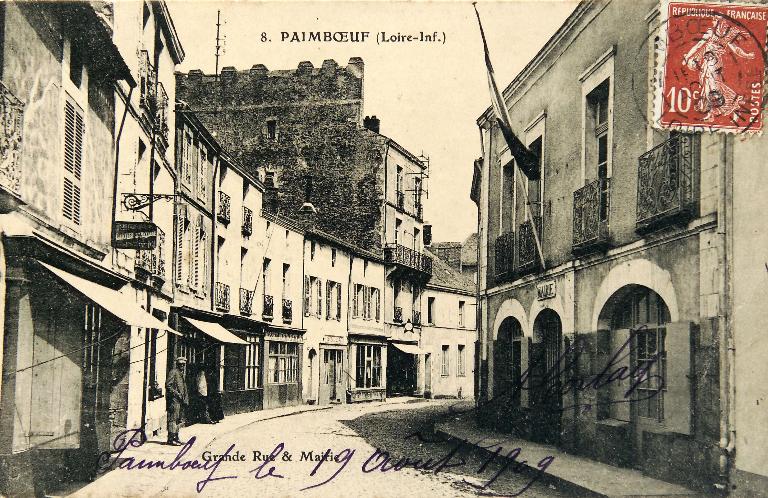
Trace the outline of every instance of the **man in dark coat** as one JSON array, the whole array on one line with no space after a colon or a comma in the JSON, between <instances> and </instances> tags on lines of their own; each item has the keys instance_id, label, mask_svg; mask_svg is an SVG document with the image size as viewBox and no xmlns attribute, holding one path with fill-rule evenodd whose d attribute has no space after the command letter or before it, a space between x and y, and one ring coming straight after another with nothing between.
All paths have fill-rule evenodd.
<instances>
[{"instance_id":1,"label":"man in dark coat","mask_svg":"<svg viewBox=\"0 0 768 498\"><path fill-rule=\"evenodd\" d=\"M189 401L186 383L184 375L184 369L186 364L186 360L183 356L176 359L176 365L168 374L166 385L166 405L168 424L168 444L178 446L183 444L179 438L179 426L182 414L182 406L187 406Z\"/></svg>"}]
</instances>

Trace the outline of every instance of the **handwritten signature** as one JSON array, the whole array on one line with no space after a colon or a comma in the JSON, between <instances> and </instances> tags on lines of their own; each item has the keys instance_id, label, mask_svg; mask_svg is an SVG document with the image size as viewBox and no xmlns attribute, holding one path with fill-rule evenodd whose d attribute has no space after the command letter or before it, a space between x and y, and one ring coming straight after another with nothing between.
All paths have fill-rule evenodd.
<instances>
[{"instance_id":1,"label":"handwritten signature","mask_svg":"<svg viewBox=\"0 0 768 498\"><path fill-rule=\"evenodd\" d=\"M630 380L629 385L620 399L604 400L603 405L635 402L652 398L658 395L664 387L665 380L662 376L652 373L654 367L660 360L663 352L658 352L633 365L630 361L630 347L635 337L646 328L642 326L631 330L625 342L613 352L601 370L594 375L583 377L574 374L582 351L576 344L572 344L562 352L552 364L547 368L542 359L530 361L528 368L521 373L519 381L506 391L497 392L493 398L485 400L478 400L477 406L469 408L457 408L453 405L449 408L452 414L463 413L507 401L521 391L531 391L542 397L564 395L570 392L597 391L611 384ZM589 405L578 403L562 407L552 406L547 409L557 412ZM654 389L649 389L640 394L638 390L654 383ZM537 375L538 370L544 371Z\"/></svg>"},{"instance_id":2,"label":"handwritten signature","mask_svg":"<svg viewBox=\"0 0 768 498\"><path fill-rule=\"evenodd\" d=\"M113 443L113 451L105 451L98 457L98 472L117 469L130 471L147 470L207 471L206 476L196 483L196 491L201 494L208 483L241 477L237 475L223 475L222 465L226 462L243 460L233 457L237 445L231 444L226 451L211 459L186 458L197 441L193 435L171 460L144 458L126 455L127 450L139 448L148 440L142 429L130 429L118 434ZM467 446L468 440L459 440L453 444L449 451L437 458L415 458L408 456L396 457L378 447L365 458L359 460L359 471L363 474L395 472L408 468L437 474L446 470L469 465L459 455L460 449L481 444ZM302 491L321 487L335 480L355 458L357 449L345 448L338 452L328 447L307 476L325 480L303 487ZM497 447L475 472L479 474L485 471L500 456L501 466L482 486L465 480L465 482L479 489L486 489L507 470L519 473L526 467L527 461L519 459L524 451L519 446L501 455L502 447ZM285 464L277 459L282 455L282 461L292 461L284 443L280 442L258 466L248 472L257 480L272 478L283 479L286 474L277 467ZM545 456L536 465L538 472L515 496L521 494L540 478L554 460L555 456ZM421 442L435 443L447 441L430 441L417 432L405 438L416 438Z\"/></svg>"}]
</instances>

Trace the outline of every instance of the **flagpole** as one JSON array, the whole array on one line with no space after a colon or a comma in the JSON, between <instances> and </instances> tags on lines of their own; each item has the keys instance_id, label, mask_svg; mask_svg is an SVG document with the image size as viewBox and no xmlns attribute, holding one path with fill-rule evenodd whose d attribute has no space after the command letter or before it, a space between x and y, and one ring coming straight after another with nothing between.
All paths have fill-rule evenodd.
<instances>
[{"instance_id":1,"label":"flagpole","mask_svg":"<svg viewBox=\"0 0 768 498\"><path fill-rule=\"evenodd\" d=\"M478 11L476 7L476 2L471 3L475 11L483 43L485 57L488 73L489 86L492 94L498 102L499 111L503 116L496 116L499 121L511 122L503 95L498 90L493 73L493 69L489 53L487 42L484 31ZM542 249L537 227L535 223L531 217L530 210L526 209L525 218L531 223L534 239L542 270L546 268ZM522 179L518 179L523 193L525 204L529 209L530 205L526 186L522 185Z\"/></svg>"}]
</instances>

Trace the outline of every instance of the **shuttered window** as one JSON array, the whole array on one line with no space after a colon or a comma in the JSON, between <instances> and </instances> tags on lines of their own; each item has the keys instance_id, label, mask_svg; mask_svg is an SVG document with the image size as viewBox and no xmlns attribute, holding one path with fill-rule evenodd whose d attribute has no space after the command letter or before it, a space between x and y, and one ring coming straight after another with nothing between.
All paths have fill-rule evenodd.
<instances>
[{"instance_id":1,"label":"shuttered window","mask_svg":"<svg viewBox=\"0 0 768 498\"><path fill-rule=\"evenodd\" d=\"M308 276L305 276L304 295L304 312L305 316L310 316L311 312L311 290L314 283L312 278Z\"/></svg>"},{"instance_id":2,"label":"shuttered window","mask_svg":"<svg viewBox=\"0 0 768 498\"><path fill-rule=\"evenodd\" d=\"M68 96L65 105L64 142L64 166L62 211L64 218L77 225L81 225L81 182L84 150L85 126L82 109Z\"/></svg>"},{"instance_id":3,"label":"shuttered window","mask_svg":"<svg viewBox=\"0 0 768 498\"><path fill-rule=\"evenodd\" d=\"M322 317L322 281L319 277L316 282L316 289L317 293L316 298L316 311L315 313L318 319Z\"/></svg>"},{"instance_id":4,"label":"shuttered window","mask_svg":"<svg viewBox=\"0 0 768 498\"><path fill-rule=\"evenodd\" d=\"M336 308L336 320L339 321L341 320L342 308L342 290L341 285L339 282L336 286L337 301Z\"/></svg>"},{"instance_id":5,"label":"shuttered window","mask_svg":"<svg viewBox=\"0 0 768 498\"><path fill-rule=\"evenodd\" d=\"M176 248L176 258L174 267L176 284L180 286L183 281L183 264L184 234L186 227L186 205L177 202L176 207Z\"/></svg>"},{"instance_id":6,"label":"shuttered window","mask_svg":"<svg viewBox=\"0 0 768 498\"><path fill-rule=\"evenodd\" d=\"M332 298L334 291L334 282L327 280L326 283L326 320L333 318Z\"/></svg>"}]
</instances>

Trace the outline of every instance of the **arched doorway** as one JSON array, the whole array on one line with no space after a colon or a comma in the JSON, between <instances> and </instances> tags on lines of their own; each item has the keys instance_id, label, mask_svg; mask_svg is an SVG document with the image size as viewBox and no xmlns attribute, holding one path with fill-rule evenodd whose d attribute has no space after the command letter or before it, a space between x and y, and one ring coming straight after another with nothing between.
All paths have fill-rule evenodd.
<instances>
[{"instance_id":1,"label":"arched doorway","mask_svg":"<svg viewBox=\"0 0 768 498\"><path fill-rule=\"evenodd\" d=\"M622 380L610 383L600 390L598 400L598 418L628 423L630 428L626 447L632 449L626 460L639 466L642 453L642 432L656 429L664 419L664 395L666 383L666 355L667 327L671 320L668 307L662 298L650 288L639 285L627 285L615 292L606 303L599 316L598 347L598 361L600 365L610 362L609 372L615 372L624 367L627 373Z\"/></svg>"},{"instance_id":2,"label":"arched doorway","mask_svg":"<svg viewBox=\"0 0 768 498\"><path fill-rule=\"evenodd\" d=\"M499 328L493 350L494 354L494 379L493 394L495 398L503 397L516 407L520 406L520 383L522 363L522 343L523 335L521 325L515 317L508 317L503 320Z\"/></svg>"},{"instance_id":3,"label":"arched doorway","mask_svg":"<svg viewBox=\"0 0 768 498\"><path fill-rule=\"evenodd\" d=\"M532 431L533 438L546 444L558 444L560 435L560 426L562 407L560 364L562 345L562 326L560 318L556 312L550 309L544 309L537 316L534 322L534 338L532 346L528 385L531 391L531 402L534 413Z\"/></svg>"}]
</instances>

